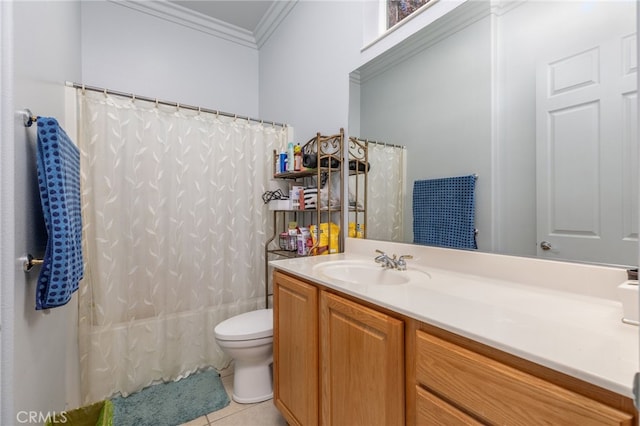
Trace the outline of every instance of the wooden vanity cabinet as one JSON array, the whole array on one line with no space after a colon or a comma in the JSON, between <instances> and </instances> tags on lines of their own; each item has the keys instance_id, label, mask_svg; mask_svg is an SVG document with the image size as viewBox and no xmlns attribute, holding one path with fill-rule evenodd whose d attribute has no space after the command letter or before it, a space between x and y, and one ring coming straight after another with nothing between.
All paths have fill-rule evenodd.
<instances>
[{"instance_id":1,"label":"wooden vanity cabinet","mask_svg":"<svg viewBox=\"0 0 640 426\"><path fill-rule=\"evenodd\" d=\"M459 345L455 340L459 337L440 331L438 336L417 328L415 335L414 391L411 400L415 405L415 423L419 425L443 424L452 425L506 424L511 425L574 425L579 426L630 425L634 424L635 411L630 400L591 385L497 351L476 343ZM440 422L433 423L435 419L447 419Z\"/></svg>"},{"instance_id":2,"label":"wooden vanity cabinet","mask_svg":"<svg viewBox=\"0 0 640 426\"><path fill-rule=\"evenodd\" d=\"M274 402L290 425L448 425L580 425L636 425L639 419L632 399L436 327L286 274L276 271L274 275Z\"/></svg>"},{"instance_id":3,"label":"wooden vanity cabinet","mask_svg":"<svg viewBox=\"0 0 640 426\"><path fill-rule=\"evenodd\" d=\"M405 409L404 390L404 327L402 321L304 281L276 271L274 277L274 403L290 425L403 425Z\"/></svg>"}]
</instances>

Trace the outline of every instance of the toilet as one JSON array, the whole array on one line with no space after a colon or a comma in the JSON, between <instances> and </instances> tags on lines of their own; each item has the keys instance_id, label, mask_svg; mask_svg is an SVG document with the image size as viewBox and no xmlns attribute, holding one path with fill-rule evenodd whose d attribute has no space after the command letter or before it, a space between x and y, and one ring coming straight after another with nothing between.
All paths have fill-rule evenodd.
<instances>
[{"instance_id":1,"label":"toilet","mask_svg":"<svg viewBox=\"0 0 640 426\"><path fill-rule=\"evenodd\" d=\"M273 397L272 363L273 359L273 309L262 309L244 313L224 320L215 327L214 332L216 340L221 349L234 360L234 367L233 400L239 403L252 403L264 401Z\"/></svg>"}]
</instances>

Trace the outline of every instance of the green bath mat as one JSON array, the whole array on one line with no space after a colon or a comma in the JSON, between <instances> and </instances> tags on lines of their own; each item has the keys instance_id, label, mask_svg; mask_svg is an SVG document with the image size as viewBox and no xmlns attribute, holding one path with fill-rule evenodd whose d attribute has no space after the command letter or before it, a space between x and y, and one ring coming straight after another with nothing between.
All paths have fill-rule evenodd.
<instances>
[{"instance_id":1,"label":"green bath mat","mask_svg":"<svg viewBox=\"0 0 640 426\"><path fill-rule=\"evenodd\" d=\"M174 382L158 384L144 389L127 397L117 397L112 399L113 407L113 426L174 426L182 424L227 406L231 402L216 371L205 371Z\"/></svg>"},{"instance_id":2,"label":"green bath mat","mask_svg":"<svg viewBox=\"0 0 640 426\"><path fill-rule=\"evenodd\" d=\"M63 425L68 426L113 426L112 420L113 410L111 401L107 400L87 406L65 412L49 418L45 424L45 426Z\"/></svg>"}]
</instances>

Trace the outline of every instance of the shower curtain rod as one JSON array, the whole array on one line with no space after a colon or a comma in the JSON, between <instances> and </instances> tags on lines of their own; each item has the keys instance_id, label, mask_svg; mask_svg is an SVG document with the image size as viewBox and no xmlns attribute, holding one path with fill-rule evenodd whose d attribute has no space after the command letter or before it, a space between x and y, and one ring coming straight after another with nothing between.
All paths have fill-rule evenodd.
<instances>
[{"instance_id":1,"label":"shower curtain rod","mask_svg":"<svg viewBox=\"0 0 640 426\"><path fill-rule=\"evenodd\" d=\"M276 126L285 128L289 126L282 123L248 117L212 109L198 107L190 105L156 99L123 92L76 83L66 82L66 86L84 90L88 90L98 92L125 97L128 97L134 100L137 99L163 105L175 107L179 109L182 108L195 111L215 114L217 116L221 115L227 117L255 122L262 124L270 124L275 127Z\"/></svg>"},{"instance_id":2,"label":"shower curtain rod","mask_svg":"<svg viewBox=\"0 0 640 426\"><path fill-rule=\"evenodd\" d=\"M369 143L387 146L395 148L404 149L407 147L403 145L401 145L393 144L381 141L371 140L370 139L354 138L355 139L360 142Z\"/></svg>"}]
</instances>

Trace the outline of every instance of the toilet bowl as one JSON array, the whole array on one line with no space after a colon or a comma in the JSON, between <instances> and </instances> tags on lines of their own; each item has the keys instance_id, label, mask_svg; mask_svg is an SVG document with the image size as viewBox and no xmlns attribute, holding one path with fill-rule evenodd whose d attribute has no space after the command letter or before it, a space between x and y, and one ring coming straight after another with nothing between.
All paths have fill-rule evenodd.
<instances>
[{"instance_id":1,"label":"toilet bowl","mask_svg":"<svg viewBox=\"0 0 640 426\"><path fill-rule=\"evenodd\" d=\"M234 360L233 400L239 403L252 403L264 401L273 397L272 363L273 359L273 309L262 309L244 313L224 320L215 327L214 334L217 342L221 349Z\"/></svg>"}]
</instances>

